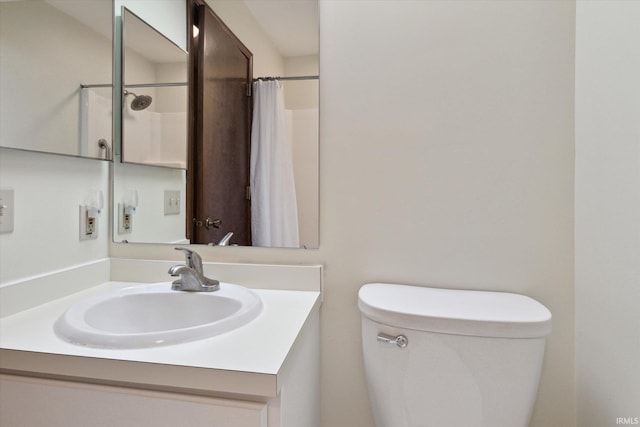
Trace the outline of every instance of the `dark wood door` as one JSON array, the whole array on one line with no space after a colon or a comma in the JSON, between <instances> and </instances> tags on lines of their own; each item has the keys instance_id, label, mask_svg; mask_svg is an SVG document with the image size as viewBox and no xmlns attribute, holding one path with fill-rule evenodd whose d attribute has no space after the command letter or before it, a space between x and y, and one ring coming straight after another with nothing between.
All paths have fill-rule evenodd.
<instances>
[{"instance_id":1,"label":"dark wood door","mask_svg":"<svg viewBox=\"0 0 640 427\"><path fill-rule=\"evenodd\" d=\"M199 29L197 37L192 37L190 53L192 68L191 74L192 104L192 139L188 172L188 211L192 219L190 240L194 243L206 244L216 243L229 232L234 232L231 243L242 245L251 245L250 202L248 195L250 159L251 86L252 80L252 54L226 26L207 5L195 0L191 9L193 22ZM208 224L219 222L219 227Z\"/></svg>"}]
</instances>

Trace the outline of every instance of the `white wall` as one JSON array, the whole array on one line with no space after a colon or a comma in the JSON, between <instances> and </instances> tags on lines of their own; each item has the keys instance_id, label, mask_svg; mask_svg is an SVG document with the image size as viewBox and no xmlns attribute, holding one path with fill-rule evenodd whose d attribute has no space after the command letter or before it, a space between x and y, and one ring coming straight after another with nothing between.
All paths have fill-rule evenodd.
<instances>
[{"instance_id":1,"label":"white wall","mask_svg":"<svg viewBox=\"0 0 640 427\"><path fill-rule=\"evenodd\" d=\"M109 237L108 188L108 162L6 149L0 149L0 186L13 188L15 192L14 232L0 235L0 283L5 284L11 281L107 257ZM95 240L79 241L79 205L84 204L87 193L93 190L102 190L106 208L99 219L99 237Z\"/></svg>"},{"instance_id":2,"label":"white wall","mask_svg":"<svg viewBox=\"0 0 640 427\"><path fill-rule=\"evenodd\" d=\"M433 1L320 1L321 37L321 116L320 249L311 251L223 247L198 247L205 260L325 264L325 295L322 310L322 426L373 427L361 355L357 289L368 281L389 281L456 288L503 290L528 294L548 306L554 314L554 331L549 340L538 401L532 427L575 426L574 375L573 244L573 115L575 10L573 2ZM180 255L169 246L111 245L111 255L180 260Z\"/></svg>"},{"instance_id":3,"label":"white wall","mask_svg":"<svg viewBox=\"0 0 640 427\"><path fill-rule=\"evenodd\" d=\"M618 417L640 418L640 371L637 364L640 358L640 79L640 1L591 1L577 3L576 71L576 354L578 421L579 427L595 427L615 425Z\"/></svg>"}]
</instances>

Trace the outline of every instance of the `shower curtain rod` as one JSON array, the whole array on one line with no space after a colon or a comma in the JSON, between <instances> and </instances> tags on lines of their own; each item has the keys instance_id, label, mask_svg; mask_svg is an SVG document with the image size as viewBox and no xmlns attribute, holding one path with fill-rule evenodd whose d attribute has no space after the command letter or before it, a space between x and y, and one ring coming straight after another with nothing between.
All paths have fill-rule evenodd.
<instances>
[{"instance_id":1,"label":"shower curtain rod","mask_svg":"<svg viewBox=\"0 0 640 427\"><path fill-rule=\"evenodd\" d=\"M83 88L87 88L104 87L113 87L113 85L111 84L80 84L80 87Z\"/></svg>"},{"instance_id":2,"label":"shower curtain rod","mask_svg":"<svg viewBox=\"0 0 640 427\"><path fill-rule=\"evenodd\" d=\"M169 87L182 86L186 86L189 84L185 82L177 82L173 83L158 83L138 84L124 85L125 88L135 88L156 87ZM114 85L108 84L81 84L80 87L83 88L108 87L112 87Z\"/></svg>"},{"instance_id":3,"label":"shower curtain rod","mask_svg":"<svg viewBox=\"0 0 640 427\"><path fill-rule=\"evenodd\" d=\"M253 81L264 80L268 80L266 81L273 80L318 80L320 76L317 75L313 76L303 76L281 77L258 77L253 79Z\"/></svg>"},{"instance_id":4,"label":"shower curtain rod","mask_svg":"<svg viewBox=\"0 0 640 427\"><path fill-rule=\"evenodd\" d=\"M138 84L124 85L125 88L135 88L156 87L171 87L182 86L186 86L189 84L186 82L177 82L173 83L158 83Z\"/></svg>"},{"instance_id":5,"label":"shower curtain rod","mask_svg":"<svg viewBox=\"0 0 640 427\"><path fill-rule=\"evenodd\" d=\"M186 82L176 82L172 83L156 83L138 84L134 84L124 85L125 88L134 88L157 87L169 87L186 86L189 84ZM277 76L261 77L254 78L253 81L264 80L318 80L319 76L317 75L313 76L301 76L281 77ZM113 87L113 84L80 84L81 89L82 88Z\"/></svg>"},{"instance_id":6,"label":"shower curtain rod","mask_svg":"<svg viewBox=\"0 0 640 427\"><path fill-rule=\"evenodd\" d=\"M264 80L318 80L320 76L316 75L310 75L308 76L293 76L289 77L269 76L258 77L253 79L253 81ZM158 83L138 84L124 85L125 88L133 88L156 87L167 87L186 86L189 84L186 82L176 82L174 83ZM80 88L112 87L114 86L111 84L80 84Z\"/></svg>"}]
</instances>

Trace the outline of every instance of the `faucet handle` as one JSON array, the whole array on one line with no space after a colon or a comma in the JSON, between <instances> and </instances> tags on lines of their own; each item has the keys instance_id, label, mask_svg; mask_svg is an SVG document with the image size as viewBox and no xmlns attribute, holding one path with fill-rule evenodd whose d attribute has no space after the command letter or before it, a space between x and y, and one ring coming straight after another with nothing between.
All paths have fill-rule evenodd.
<instances>
[{"instance_id":1,"label":"faucet handle","mask_svg":"<svg viewBox=\"0 0 640 427\"><path fill-rule=\"evenodd\" d=\"M202 259L199 254L192 250L187 248L181 247L176 247L175 250L180 250L185 254L186 262L187 266L191 268L197 272L201 274L203 273Z\"/></svg>"}]
</instances>

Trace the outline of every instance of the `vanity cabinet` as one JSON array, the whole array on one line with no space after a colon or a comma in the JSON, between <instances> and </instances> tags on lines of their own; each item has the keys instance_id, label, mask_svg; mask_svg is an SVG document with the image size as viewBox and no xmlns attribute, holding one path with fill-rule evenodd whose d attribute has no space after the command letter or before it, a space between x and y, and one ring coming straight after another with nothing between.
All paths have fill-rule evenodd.
<instances>
[{"instance_id":1,"label":"vanity cabinet","mask_svg":"<svg viewBox=\"0 0 640 427\"><path fill-rule=\"evenodd\" d=\"M129 364L114 364L113 360L6 350L2 348L0 357L0 426L5 427L115 427L319 427L319 309L314 307L276 374L270 376L269 384L276 384L275 388L263 386L264 376L249 372L220 371L207 369L200 370L194 375L200 378L200 382L194 381L192 368L151 363ZM261 357L257 350L254 357Z\"/></svg>"},{"instance_id":2,"label":"vanity cabinet","mask_svg":"<svg viewBox=\"0 0 640 427\"><path fill-rule=\"evenodd\" d=\"M181 426L198 427L273 427L268 421L268 403L244 401L101 385L86 384L64 381L6 375L1 375L0 380L0 424L5 427L67 427L72 426L117 427L177 427Z\"/></svg>"},{"instance_id":3,"label":"vanity cabinet","mask_svg":"<svg viewBox=\"0 0 640 427\"><path fill-rule=\"evenodd\" d=\"M189 343L146 350L117 351L74 347L53 336L52 320L44 313L50 309L43 307L3 319L0 323L0 341L6 346L0 349L0 426L5 427L116 427L315 427L319 427L319 309L316 294L282 291L259 291L266 308L261 317L237 331L199 343ZM291 325L281 322L286 311L297 311L305 300L307 306L298 320L291 338L280 358L271 358L269 347ZM233 342L243 350L226 356L236 356L234 369L220 366L192 366L204 359L213 361L227 359L222 353L231 351ZM254 370L251 365L257 363L271 365L265 372ZM138 354L137 360L122 360L125 353L131 359ZM60 312L57 299L52 311ZM274 332L266 340L264 330ZM61 347L76 354L62 353ZM27 317L35 319L33 325Z\"/></svg>"},{"instance_id":4,"label":"vanity cabinet","mask_svg":"<svg viewBox=\"0 0 640 427\"><path fill-rule=\"evenodd\" d=\"M13 310L0 319L0 426L5 427L128 427L320 427L320 268L314 266L216 265L211 276L222 277L230 271L241 271L230 278L240 283L256 281L273 287L277 284L290 290L253 288L263 305L262 313L248 324L209 338L164 346L124 349L101 348L72 344L56 335L53 325L68 308L89 298L157 280L149 277L146 282L126 281L108 281L79 291L65 287L74 283L85 283L93 276L94 266L73 268L43 278L29 279L10 287L0 288L1 301ZM129 271L147 273L151 271L166 272L171 261L132 261L134 268L127 268L117 261L106 260L99 263L118 264L122 275ZM42 289L41 282L57 294L47 302L27 307L21 302L34 294L33 289ZM314 290L295 290L304 285Z\"/></svg>"}]
</instances>

